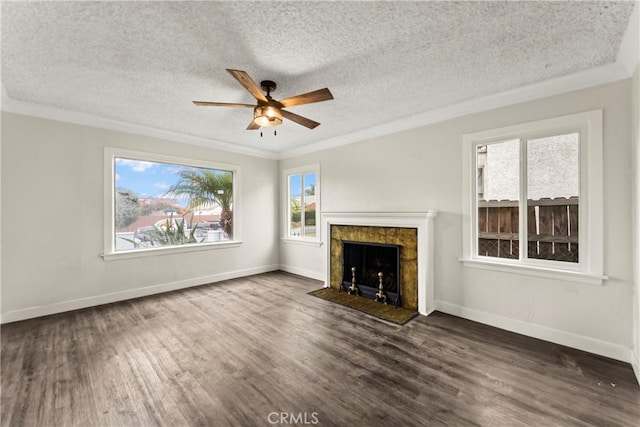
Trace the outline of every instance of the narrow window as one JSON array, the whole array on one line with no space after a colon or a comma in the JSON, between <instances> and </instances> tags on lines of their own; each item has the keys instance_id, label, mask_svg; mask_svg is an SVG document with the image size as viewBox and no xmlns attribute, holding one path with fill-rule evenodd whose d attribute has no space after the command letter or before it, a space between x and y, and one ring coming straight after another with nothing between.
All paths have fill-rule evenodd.
<instances>
[{"instance_id":1,"label":"narrow window","mask_svg":"<svg viewBox=\"0 0 640 427\"><path fill-rule=\"evenodd\" d=\"M520 140L509 140L488 145L477 145L477 158L478 176L482 171L483 182L482 192L478 192L477 202L478 222L478 255L503 258L519 258L519 177L520 173L519 162Z\"/></svg>"},{"instance_id":2,"label":"narrow window","mask_svg":"<svg viewBox=\"0 0 640 427\"><path fill-rule=\"evenodd\" d=\"M302 225L302 220L304 213L302 207L302 201L303 195L302 186L302 174L289 175L289 237L301 237L304 231Z\"/></svg>"},{"instance_id":3,"label":"narrow window","mask_svg":"<svg viewBox=\"0 0 640 427\"><path fill-rule=\"evenodd\" d=\"M319 174L316 166L315 167L301 168L294 171L285 171L287 186L287 237L292 238L303 238L318 239L317 227L319 204L318 190L319 186L318 178Z\"/></svg>"},{"instance_id":4,"label":"narrow window","mask_svg":"<svg viewBox=\"0 0 640 427\"><path fill-rule=\"evenodd\" d=\"M571 262L577 263L579 259L579 202L580 198L579 171L579 133L571 133L526 141L527 175L527 227L528 231L527 258Z\"/></svg>"}]
</instances>

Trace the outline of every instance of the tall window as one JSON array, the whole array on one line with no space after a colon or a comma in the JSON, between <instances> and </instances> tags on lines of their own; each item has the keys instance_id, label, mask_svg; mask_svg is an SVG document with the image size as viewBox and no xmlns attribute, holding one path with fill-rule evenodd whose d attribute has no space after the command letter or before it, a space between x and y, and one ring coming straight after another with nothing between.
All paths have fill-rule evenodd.
<instances>
[{"instance_id":1,"label":"tall window","mask_svg":"<svg viewBox=\"0 0 640 427\"><path fill-rule=\"evenodd\" d=\"M319 169L317 165L293 170L285 171L287 187L287 237L292 238L306 238L315 240L319 238L317 226L318 222L319 202Z\"/></svg>"},{"instance_id":2,"label":"tall window","mask_svg":"<svg viewBox=\"0 0 640 427\"><path fill-rule=\"evenodd\" d=\"M108 244L104 253L140 251L151 249L184 247L233 241L235 233L234 214L234 190L235 170L231 167L223 167L195 160L168 158L162 156L107 148L106 167L109 199L107 203L108 231Z\"/></svg>"},{"instance_id":3,"label":"tall window","mask_svg":"<svg viewBox=\"0 0 640 427\"><path fill-rule=\"evenodd\" d=\"M602 111L594 111L466 135L463 140L470 160L465 162L466 177L464 196L469 210L464 216L469 219L465 229L464 261L490 262L510 266L583 273L594 278L602 277Z\"/></svg>"}]
</instances>

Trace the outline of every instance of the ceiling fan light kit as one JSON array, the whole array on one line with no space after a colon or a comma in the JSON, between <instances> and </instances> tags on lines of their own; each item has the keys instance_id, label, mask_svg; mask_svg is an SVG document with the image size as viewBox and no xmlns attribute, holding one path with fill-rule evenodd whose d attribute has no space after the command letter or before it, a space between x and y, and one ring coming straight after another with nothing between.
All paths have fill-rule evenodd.
<instances>
[{"instance_id":1,"label":"ceiling fan light kit","mask_svg":"<svg viewBox=\"0 0 640 427\"><path fill-rule=\"evenodd\" d=\"M254 112L254 121L258 126L263 127L269 127L281 125L283 120L282 112L278 108L267 105L255 107Z\"/></svg>"},{"instance_id":2,"label":"ceiling fan light kit","mask_svg":"<svg viewBox=\"0 0 640 427\"><path fill-rule=\"evenodd\" d=\"M279 101L275 100L271 97L271 92L275 91L276 87L276 83L269 80L265 80L261 82L261 87L266 93L266 95L262 93L257 85L245 71L229 69L226 70L257 100L257 105L248 104L199 101L192 101L197 106L216 106L250 108L254 108L254 117L247 127L246 130L257 130L261 127L273 127L281 125L284 117L285 118L313 130L320 123L283 109L283 108L288 107L319 102L333 99L331 92L326 88L291 97Z\"/></svg>"}]
</instances>

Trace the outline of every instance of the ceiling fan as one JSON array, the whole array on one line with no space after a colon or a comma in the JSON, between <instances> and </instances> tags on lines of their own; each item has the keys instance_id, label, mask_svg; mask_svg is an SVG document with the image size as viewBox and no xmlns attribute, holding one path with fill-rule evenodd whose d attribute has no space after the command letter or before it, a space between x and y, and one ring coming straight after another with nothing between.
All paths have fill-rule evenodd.
<instances>
[{"instance_id":1,"label":"ceiling fan","mask_svg":"<svg viewBox=\"0 0 640 427\"><path fill-rule=\"evenodd\" d=\"M288 107L319 102L333 99L331 92L326 88L279 100L274 100L270 94L276 90L276 83L272 81L268 80L261 81L260 86L266 93L266 95L262 93L259 87L245 71L230 69L226 69L257 101L257 105L251 104L198 101L192 101L197 106L214 106L229 107L254 108L254 117L246 129L249 130L257 130L261 127L271 127L281 125L284 117L285 118L313 130L320 123L296 114L283 109Z\"/></svg>"}]
</instances>

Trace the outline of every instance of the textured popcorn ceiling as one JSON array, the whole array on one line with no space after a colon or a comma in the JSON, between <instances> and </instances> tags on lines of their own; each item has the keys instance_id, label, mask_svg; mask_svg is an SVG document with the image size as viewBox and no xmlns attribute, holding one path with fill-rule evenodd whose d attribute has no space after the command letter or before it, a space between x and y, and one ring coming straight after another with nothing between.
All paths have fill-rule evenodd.
<instances>
[{"instance_id":1,"label":"textured popcorn ceiling","mask_svg":"<svg viewBox=\"0 0 640 427\"><path fill-rule=\"evenodd\" d=\"M275 152L281 152L426 111L614 62L634 4L629 2L6 2L2 2L2 80L9 98ZM228 67L247 71L256 82L267 78L277 82L276 100L328 86L336 100L289 108L293 112L323 123L313 131L286 120L274 137L269 129L261 139L258 132L244 130L253 115L250 109L193 107L191 100L254 103L253 98L224 70Z\"/></svg>"}]
</instances>

